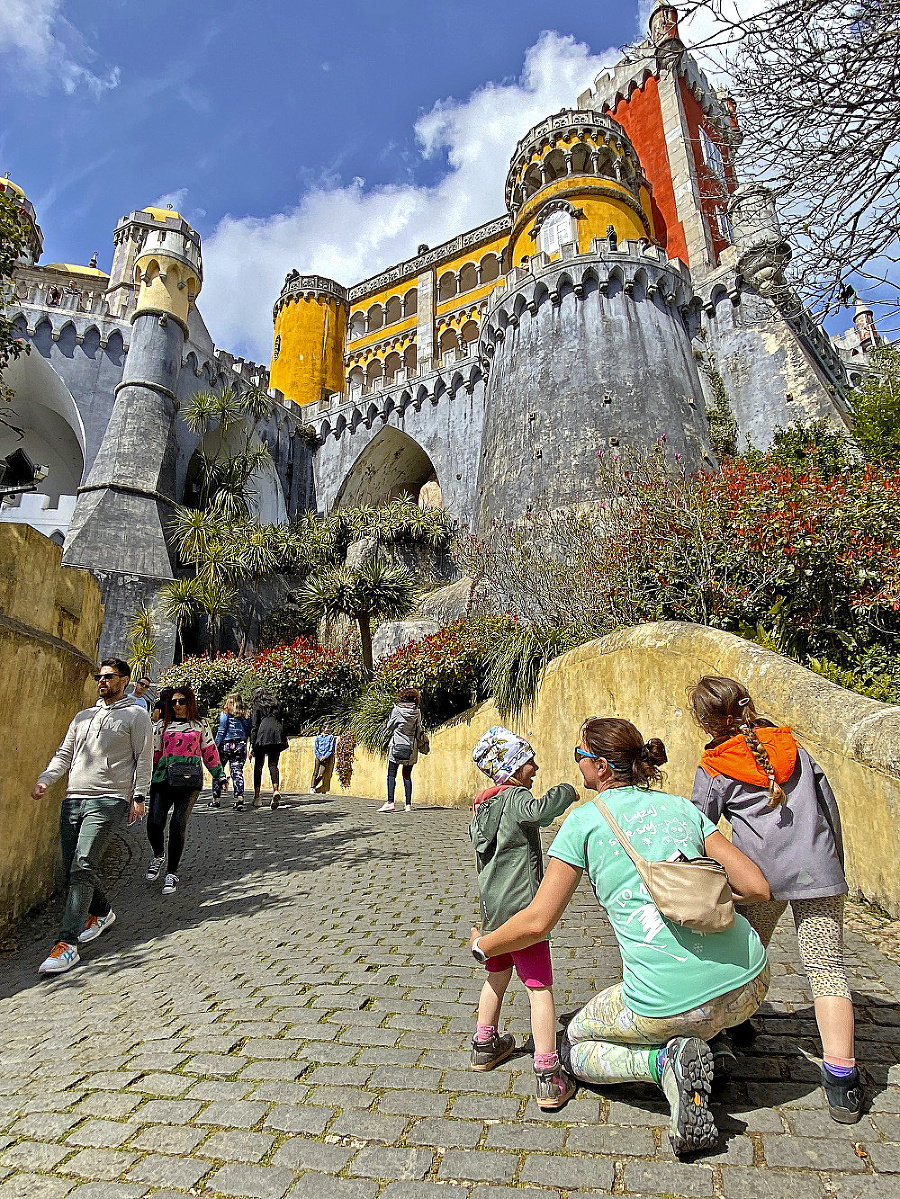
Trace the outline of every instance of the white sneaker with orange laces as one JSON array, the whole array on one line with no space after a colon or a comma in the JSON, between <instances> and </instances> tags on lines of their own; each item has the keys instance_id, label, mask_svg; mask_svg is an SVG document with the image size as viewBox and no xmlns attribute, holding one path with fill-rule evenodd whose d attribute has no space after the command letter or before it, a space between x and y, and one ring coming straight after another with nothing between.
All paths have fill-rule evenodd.
<instances>
[{"instance_id":1,"label":"white sneaker with orange laces","mask_svg":"<svg viewBox=\"0 0 900 1199\"><path fill-rule=\"evenodd\" d=\"M114 911L112 909L104 916L97 916L93 915L89 916L84 929L78 936L78 943L87 943L92 941L101 935L111 924L115 922L116 917Z\"/></svg>"},{"instance_id":2,"label":"white sneaker with orange laces","mask_svg":"<svg viewBox=\"0 0 900 1199\"><path fill-rule=\"evenodd\" d=\"M49 955L41 964L39 968L39 974L57 974L66 972L80 961L77 945L60 941L54 946Z\"/></svg>"}]
</instances>

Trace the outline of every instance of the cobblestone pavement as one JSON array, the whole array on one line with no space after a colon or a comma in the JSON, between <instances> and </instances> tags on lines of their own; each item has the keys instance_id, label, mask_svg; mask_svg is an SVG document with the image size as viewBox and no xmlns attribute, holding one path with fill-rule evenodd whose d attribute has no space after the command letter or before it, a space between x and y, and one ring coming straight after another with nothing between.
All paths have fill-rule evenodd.
<instances>
[{"instance_id":1,"label":"cobblestone pavement","mask_svg":"<svg viewBox=\"0 0 900 1199\"><path fill-rule=\"evenodd\" d=\"M818 1085L812 1011L787 924L775 935L773 987L761 1018L765 1029L718 1104L721 1148L696 1162L675 1162L664 1134L665 1108L649 1086L580 1092L566 1109L547 1118L534 1105L529 1057L522 1053L488 1074L467 1070L467 1049L482 974L464 948L477 903L463 812L425 809L379 817L371 800L288 797L278 812L196 809L178 895L168 899L142 880L147 854L142 825L125 833L106 864L118 923L83 953L83 964L61 979L39 980L35 969L55 939L58 906L22 922L16 947L0 957L0 1199L131 1199L193 1195L383 1199L544 1199L587 1192L745 1199L898 1199L900 1183L900 968L855 933L849 934L849 960L860 1009L859 1054L869 1087L870 1111L850 1129L830 1122ZM559 1011L570 1011L617 977L618 957L608 925L584 884L553 939ZM527 999L514 982L504 1015L521 1042L528 1035Z\"/></svg>"}]
</instances>

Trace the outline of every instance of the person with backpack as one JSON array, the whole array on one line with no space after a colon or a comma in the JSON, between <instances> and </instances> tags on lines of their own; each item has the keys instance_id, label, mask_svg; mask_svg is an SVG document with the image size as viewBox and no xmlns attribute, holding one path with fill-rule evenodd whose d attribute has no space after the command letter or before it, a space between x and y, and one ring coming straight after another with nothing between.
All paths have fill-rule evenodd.
<instances>
[{"instance_id":1,"label":"person with backpack","mask_svg":"<svg viewBox=\"0 0 900 1199\"><path fill-rule=\"evenodd\" d=\"M862 1114L863 1091L854 1050L854 1008L843 959L843 904L847 893L840 814L831 788L820 766L795 739L791 730L759 717L748 689L736 679L705 675L693 688L690 699L694 719L711 739L705 747L696 773L692 801L712 822L724 817L731 822L733 843L758 865L771 885L772 899L743 909L766 947L786 907L791 906L802 961L810 984L823 1049L822 1082L832 1119L839 1123L856 1123ZM749 1022L735 1030L736 1038L750 1039L756 1034Z\"/></svg>"},{"instance_id":2,"label":"person with backpack","mask_svg":"<svg viewBox=\"0 0 900 1199\"><path fill-rule=\"evenodd\" d=\"M430 746L425 732L420 708L421 698L419 692L412 688L406 688L400 691L387 723L387 727L390 738L388 750L387 800L377 812L384 813L396 811L395 800L395 790L398 767L402 773L405 799L404 810L408 814L412 809L412 770L418 759L419 753L429 753Z\"/></svg>"}]
</instances>

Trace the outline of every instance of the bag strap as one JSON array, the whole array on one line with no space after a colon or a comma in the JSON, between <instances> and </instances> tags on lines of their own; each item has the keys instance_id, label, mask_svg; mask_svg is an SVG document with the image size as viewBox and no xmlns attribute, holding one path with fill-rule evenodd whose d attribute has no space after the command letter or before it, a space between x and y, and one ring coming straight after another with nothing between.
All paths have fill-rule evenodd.
<instances>
[{"instance_id":1,"label":"bag strap","mask_svg":"<svg viewBox=\"0 0 900 1199\"><path fill-rule=\"evenodd\" d=\"M623 848L639 872L648 865L647 860L643 858L634 850L607 806L597 795L593 795L592 800L601 813Z\"/></svg>"}]
</instances>

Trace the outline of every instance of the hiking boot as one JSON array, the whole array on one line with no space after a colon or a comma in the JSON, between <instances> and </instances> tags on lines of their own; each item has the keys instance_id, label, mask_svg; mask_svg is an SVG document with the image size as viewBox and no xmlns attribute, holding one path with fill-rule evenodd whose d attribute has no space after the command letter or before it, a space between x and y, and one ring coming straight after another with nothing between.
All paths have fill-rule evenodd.
<instances>
[{"instance_id":1,"label":"hiking boot","mask_svg":"<svg viewBox=\"0 0 900 1199\"><path fill-rule=\"evenodd\" d=\"M47 958L39 966L39 974L56 974L65 973L80 961L77 946L60 940L54 947Z\"/></svg>"},{"instance_id":2,"label":"hiking boot","mask_svg":"<svg viewBox=\"0 0 900 1199\"><path fill-rule=\"evenodd\" d=\"M510 1034L499 1034L495 1032L488 1041L478 1041L473 1036L470 1063L471 1069L480 1072L487 1071L493 1068L509 1057L516 1049L514 1036Z\"/></svg>"},{"instance_id":3,"label":"hiking boot","mask_svg":"<svg viewBox=\"0 0 900 1199\"><path fill-rule=\"evenodd\" d=\"M78 943L87 943L92 941L99 937L111 924L115 922L116 916L111 908L105 916L90 915L86 923L84 930L78 935Z\"/></svg>"},{"instance_id":4,"label":"hiking boot","mask_svg":"<svg viewBox=\"0 0 900 1199\"><path fill-rule=\"evenodd\" d=\"M156 881L160 874L163 864L165 860L164 856L153 856L150 860L145 876L146 881Z\"/></svg>"},{"instance_id":5,"label":"hiking boot","mask_svg":"<svg viewBox=\"0 0 900 1199\"><path fill-rule=\"evenodd\" d=\"M563 1106L575 1093L577 1089L577 1081L569 1075L561 1064L542 1070L535 1069L536 1095L537 1104L541 1110L556 1110Z\"/></svg>"},{"instance_id":6,"label":"hiking boot","mask_svg":"<svg viewBox=\"0 0 900 1199\"><path fill-rule=\"evenodd\" d=\"M708 1045L698 1038L675 1037L668 1042L668 1054L659 1084L669 1103L671 1112L670 1139L676 1156L714 1147L718 1144L718 1134L713 1115L708 1104L714 1072L713 1055Z\"/></svg>"},{"instance_id":7,"label":"hiking boot","mask_svg":"<svg viewBox=\"0 0 900 1199\"><path fill-rule=\"evenodd\" d=\"M732 1048L731 1042L727 1032L723 1031L709 1042L709 1047L713 1055L714 1073L714 1083L718 1084L723 1083L732 1075L737 1064L737 1060Z\"/></svg>"},{"instance_id":8,"label":"hiking boot","mask_svg":"<svg viewBox=\"0 0 900 1199\"><path fill-rule=\"evenodd\" d=\"M164 884L162 890L162 895L170 895L176 893L179 882L179 876L173 873L168 873L165 877Z\"/></svg>"},{"instance_id":9,"label":"hiking boot","mask_svg":"<svg viewBox=\"0 0 900 1199\"><path fill-rule=\"evenodd\" d=\"M853 1074L845 1078L835 1077L830 1074L823 1065L821 1069L823 1086L832 1120L844 1124L854 1124L862 1117L863 1090L858 1070L854 1069Z\"/></svg>"}]
</instances>

